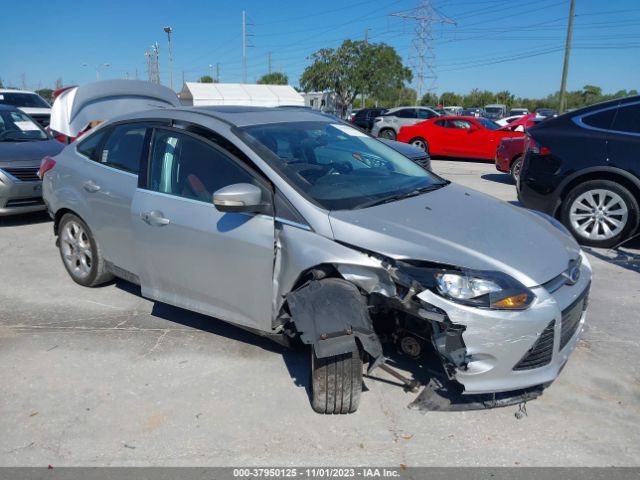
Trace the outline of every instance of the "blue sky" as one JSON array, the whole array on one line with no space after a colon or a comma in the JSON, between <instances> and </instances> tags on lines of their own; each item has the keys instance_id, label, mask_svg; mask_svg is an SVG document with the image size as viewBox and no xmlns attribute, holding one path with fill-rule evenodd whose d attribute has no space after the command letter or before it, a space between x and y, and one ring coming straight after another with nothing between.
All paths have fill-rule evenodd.
<instances>
[{"instance_id":1,"label":"blue sky","mask_svg":"<svg viewBox=\"0 0 640 480\"><path fill-rule=\"evenodd\" d=\"M0 76L5 84L21 86L24 77L28 88L51 87L60 76L66 84L82 84L96 79L94 65L109 63L110 67L100 69L101 78L136 78L147 79L145 52L153 42L159 42L162 82L168 84L167 38L162 29L165 24L173 27L174 84L180 86L183 72L187 82L213 72L209 65L219 63L221 82L241 81L241 11L246 10L249 24L248 81L253 82L267 70L268 51L272 56L272 68L287 73L291 84L296 85L311 53L321 48L338 46L345 38L362 39L367 28L370 42L384 42L393 45L408 66L417 63L411 46L415 23L388 14L415 9L420 0L326 0L322 2L290 1L181 1L157 0L152 2L129 0L43 2L34 0L5 4L1 11L12 13L2 17L3 45L0 51ZM559 89L570 0L431 0L437 11L455 21L457 25L436 25L433 32L436 70L438 74L436 92L450 91L467 92L473 88L510 91L518 96L540 97ZM570 90L582 88L586 84L597 84L607 92L640 87L640 2L636 0L576 0L574 42L568 84Z\"/></svg>"}]
</instances>

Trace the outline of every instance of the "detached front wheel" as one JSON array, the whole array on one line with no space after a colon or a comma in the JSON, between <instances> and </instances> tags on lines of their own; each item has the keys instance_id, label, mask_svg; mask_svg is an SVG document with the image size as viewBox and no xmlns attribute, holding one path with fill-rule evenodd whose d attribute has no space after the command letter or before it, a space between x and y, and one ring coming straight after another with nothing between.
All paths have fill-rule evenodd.
<instances>
[{"instance_id":1,"label":"detached front wheel","mask_svg":"<svg viewBox=\"0 0 640 480\"><path fill-rule=\"evenodd\" d=\"M358 352L344 354L323 358L317 358L314 349L311 347L312 393L312 407L315 412L323 414L345 414L354 412L358 409L362 388L363 364Z\"/></svg>"}]
</instances>

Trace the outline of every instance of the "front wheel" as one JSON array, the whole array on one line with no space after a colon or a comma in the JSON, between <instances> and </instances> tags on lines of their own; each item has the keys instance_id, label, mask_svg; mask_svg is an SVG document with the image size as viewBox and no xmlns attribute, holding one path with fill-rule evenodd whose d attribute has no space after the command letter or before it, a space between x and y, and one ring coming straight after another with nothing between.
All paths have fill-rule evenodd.
<instances>
[{"instance_id":1,"label":"front wheel","mask_svg":"<svg viewBox=\"0 0 640 480\"><path fill-rule=\"evenodd\" d=\"M345 414L355 412L358 408L362 389L363 365L358 352L349 353L323 358L317 358L314 349L311 347L312 397L312 407L315 412L323 414Z\"/></svg>"},{"instance_id":2,"label":"front wheel","mask_svg":"<svg viewBox=\"0 0 640 480\"><path fill-rule=\"evenodd\" d=\"M385 128L379 132L379 137L382 138L390 140L396 140L396 134L394 130L389 128Z\"/></svg>"},{"instance_id":3,"label":"front wheel","mask_svg":"<svg viewBox=\"0 0 640 480\"><path fill-rule=\"evenodd\" d=\"M606 248L615 246L628 237L638 227L638 202L631 192L623 186L613 181L605 180L593 180L580 184L571 190L563 203L561 214L563 222L581 244L597 247Z\"/></svg>"},{"instance_id":4,"label":"front wheel","mask_svg":"<svg viewBox=\"0 0 640 480\"><path fill-rule=\"evenodd\" d=\"M413 146L423 151L428 154L428 144L426 140L421 137L417 137L412 139L409 143Z\"/></svg>"}]
</instances>

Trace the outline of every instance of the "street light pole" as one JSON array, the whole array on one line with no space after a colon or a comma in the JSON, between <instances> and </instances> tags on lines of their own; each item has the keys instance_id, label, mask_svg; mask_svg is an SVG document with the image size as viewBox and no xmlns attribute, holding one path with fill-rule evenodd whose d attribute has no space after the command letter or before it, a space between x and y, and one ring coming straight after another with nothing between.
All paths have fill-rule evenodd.
<instances>
[{"instance_id":1,"label":"street light pole","mask_svg":"<svg viewBox=\"0 0 640 480\"><path fill-rule=\"evenodd\" d=\"M168 42L169 64L170 87L173 91L173 70L172 53L171 34L173 31L171 26L165 26L163 30L167 33Z\"/></svg>"},{"instance_id":2,"label":"street light pole","mask_svg":"<svg viewBox=\"0 0 640 480\"><path fill-rule=\"evenodd\" d=\"M82 66L85 67L93 66L94 69L95 67L96 75L96 81L99 81L100 79L100 68L103 67L110 67L110 65L109 63L105 63L97 65L90 65L86 63L83 63Z\"/></svg>"}]
</instances>

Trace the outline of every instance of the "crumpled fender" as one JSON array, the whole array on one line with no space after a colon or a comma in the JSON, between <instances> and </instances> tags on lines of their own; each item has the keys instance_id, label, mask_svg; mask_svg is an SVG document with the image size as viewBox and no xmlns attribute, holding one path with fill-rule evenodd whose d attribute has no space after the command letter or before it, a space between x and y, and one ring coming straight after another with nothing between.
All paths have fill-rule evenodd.
<instances>
[{"instance_id":1,"label":"crumpled fender","mask_svg":"<svg viewBox=\"0 0 640 480\"><path fill-rule=\"evenodd\" d=\"M321 358L358 351L357 338L365 352L369 354L373 360L370 365L370 370L383 360L382 347L378 337L374 330L368 311L367 301L354 284L339 278L327 278L320 280L314 280L287 295L287 300L293 321L303 343L313 345L317 357Z\"/></svg>"}]
</instances>

